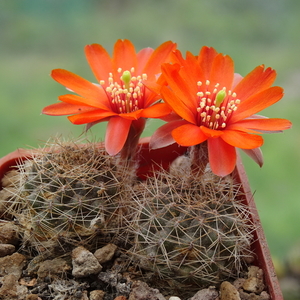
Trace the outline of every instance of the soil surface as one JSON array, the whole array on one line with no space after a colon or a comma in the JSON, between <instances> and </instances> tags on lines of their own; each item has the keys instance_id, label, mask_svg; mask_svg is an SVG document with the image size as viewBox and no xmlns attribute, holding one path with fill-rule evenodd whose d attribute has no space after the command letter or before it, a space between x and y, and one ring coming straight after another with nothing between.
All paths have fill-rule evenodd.
<instances>
[{"instance_id":1,"label":"soil surface","mask_svg":"<svg viewBox=\"0 0 300 300\"><path fill-rule=\"evenodd\" d=\"M76 247L70 252L59 257L48 258L41 254L34 257L27 256L25 249L18 249L19 244L16 224L2 220L0 228L0 299L37 300L48 300L52 299L67 300L186 300L264 300L271 299L265 290L262 270L254 266L249 267L243 278L239 278L231 282L225 281L218 287L210 286L195 292L192 296L190 291L179 290L177 294L170 295L164 287L150 286L142 280L143 276L153 276L153 274L142 273L129 265L128 260L121 252L116 245L109 243L92 252L82 246Z\"/></svg>"}]
</instances>

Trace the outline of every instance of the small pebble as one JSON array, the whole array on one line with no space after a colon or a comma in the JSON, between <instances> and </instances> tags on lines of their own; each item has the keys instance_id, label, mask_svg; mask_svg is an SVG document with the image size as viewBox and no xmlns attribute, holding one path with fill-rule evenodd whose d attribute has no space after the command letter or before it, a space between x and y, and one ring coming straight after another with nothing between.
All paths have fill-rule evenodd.
<instances>
[{"instance_id":1,"label":"small pebble","mask_svg":"<svg viewBox=\"0 0 300 300\"><path fill-rule=\"evenodd\" d=\"M41 300L41 298L36 294L30 294L26 296L26 300Z\"/></svg>"},{"instance_id":2,"label":"small pebble","mask_svg":"<svg viewBox=\"0 0 300 300\"><path fill-rule=\"evenodd\" d=\"M105 292L102 290L94 290L90 292L90 299L88 300L103 300L104 298Z\"/></svg>"},{"instance_id":3,"label":"small pebble","mask_svg":"<svg viewBox=\"0 0 300 300\"><path fill-rule=\"evenodd\" d=\"M44 262L40 263L39 270L38 268L37 274L39 279L42 279L48 276L51 277L64 274L71 269L71 267L64 259L60 258L56 258L52 260L45 260Z\"/></svg>"},{"instance_id":4,"label":"small pebble","mask_svg":"<svg viewBox=\"0 0 300 300\"><path fill-rule=\"evenodd\" d=\"M72 275L76 278L86 277L90 275L99 273L102 269L102 267L96 258L91 252L84 248L84 247L81 246L76 248L72 251L72 264L73 266Z\"/></svg>"},{"instance_id":5,"label":"small pebble","mask_svg":"<svg viewBox=\"0 0 300 300\"><path fill-rule=\"evenodd\" d=\"M15 251L15 246L11 244L0 244L0 257L2 257L13 254Z\"/></svg>"},{"instance_id":6,"label":"small pebble","mask_svg":"<svg viewBox=\"0 0 300 300\"><path fill-rule=\"evenodd\" d=\"M119 296L114 299L115 300L126 300L128 299L124 296Z\"/></svg>"},{"instance_id":7,"label":"small pebble","mask_svg":"<svg viewBox=\"0 0 300 300\"><path fill-rule=\"evenodd\" d=\"M117 250L117 246L113 244L110 243L95 251L94 255L97 259L100 264L102 264L111 260L115 254L116 250Z\"/></svg>"},{"instance_id":8,"label":"small pebble","mask_svg":"<svg viewBox=\"0 0 300 300\"><path fill-rule=\"evenodd\" d=\"M191 298L189 299L192 300L216 300L219 294L215 287L213 286L208 287L210 288L200 290Z\"/></svg>"},{"instance_id":9,"label":"small pebble","mask_svg":"<svg viewBox=\"0 0 300 300\"><path fill-rule=\"evenodd\" d=\"M1 223L0 226L0 243L3 244L8 244L17 245L19 241L18 230L20 229L12 222L7 222L5 223Z\"/></svg>"},{"instance_id":10,"label":"small pebble","mask_svg":"<svg viewBox=\"0 0 300 300\"><path fill-rule=\"evenodd\" d=\"M25 256L19 253L14 253L14 254L0 258L0 264L1 268L0 269L0 277L7 275L14 275L18 281L22 273L23 268L26 262L26 260Z\"/></svg>"},{"instance_id":11,"label":"small pebble","mask_svg":"<svg viewBox=\"0 0 300 300\"><path fill-rule=\"evenodd\" d=\"M149 287L145 282L139 281L137 281L133 283L131 292L129 296L128 300L166 300L164 296L160 293L158 289L156 289Z\"/></svg>"},{"instance_id":12,"label":"small pebble","mask_svg":"<svg viewBox=\"0 0 300 300\"><path fill-rule=\"evenodd\" d=\"M2 284L0 288L0 291L1 299L6 300L20 299L24 299L25 298L28 291L27 287L20 285L16 276L12 274L11 274L4 276L2 279Z\"/></svg>"},{"instance_id":13,"label":"small pebble","mask_svg":"<svg viewBox=\"0 0 300 300\"><path fill-rule=\"evenodd\" d=\"M239 293L235 287L230 283L227 281L223 281L220 287L220 292L221 296L220 299L223 300L241 300Z\"/></svg>"}]
</instances>

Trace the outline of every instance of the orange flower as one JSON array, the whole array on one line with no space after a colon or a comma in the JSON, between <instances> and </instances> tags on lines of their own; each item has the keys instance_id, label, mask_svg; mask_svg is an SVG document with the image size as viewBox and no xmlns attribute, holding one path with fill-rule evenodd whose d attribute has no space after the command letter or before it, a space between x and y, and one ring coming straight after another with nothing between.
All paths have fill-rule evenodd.
<instances>
[{"instance_id":1,"label":"orange flower","mask_svg":"<svg viewBox=\"0 0 300 300\"><path fill-rule=\"evenodd\" d=\"M125 144L129 147L125 152L129 153L134 147L145 126L145 118L157 118L162 117L170 113L170 108L165 103L154 103L161 98L158 94L145 87L144 81L156 82L157 75L161 73L161 64L170 61L171 53L176 49L176 44L167 41L156 49L146 48L137 53L132 43L128 40L118 40L115 45L112 58L101 45L95 44L85 46L85 53L89 64L98 82L94 84L71 72L60 69L53 70L51 76L58 82L77 94L67 94L59 97L60 103L49 105L42 110L44 114L57 116L62 115L72 115L67 118L74 124L87 124L87 129L99 122L108 121L105 139L105 146L108 153L114 155L121 151Z\"/></svg>"},{"instance_id":2,"label":"orange flower","mask_svg":"<svg viewBox=\"0 0 300 300\"><path fill-rule=\"evenodd\" d=\"M194 146L207 141L209 163L213 172L220 176L224 176L232 172L236 163L236 147L243 149L258 163L262 166L262 158L259 147L263 144L263 138L257 134L264 132L274 132L290 128L292 123L288 120L275 118L271 119L255 115L258 112L280 100L283 95L283 89L277 86L271 87L276 77L276 72L270 68L265 69L263 65L257 67L244 78L238 74L234 74L234 62L229 56L217 53L215 49L204 46L197 57L187 52L187 56L184 60L177 50L176 55L178 64L163 64L162 73L169 86L162 87L161 93L164 99L182 119L165 124L154 133L151 143L151 148L159 148L170 144L175 141L182 146Z\"/></svg>"}]
</instances>

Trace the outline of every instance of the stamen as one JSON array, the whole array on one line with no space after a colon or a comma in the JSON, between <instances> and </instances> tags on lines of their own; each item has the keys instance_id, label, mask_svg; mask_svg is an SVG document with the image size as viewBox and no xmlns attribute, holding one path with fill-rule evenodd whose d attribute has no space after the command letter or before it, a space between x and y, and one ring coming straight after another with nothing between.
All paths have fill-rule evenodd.
<instances>
[{"instance_id":1,"label":"stamen","mask_svg":"<svg viewBox=\"0 0 300 300\"><path fill-rule=\"evenodd\" d=\"M240 99L236 99L237 96L236 93L229 90L227 92L227 87L220 88L220 84L216 83L212 92L209 87L210 81L206 79L204 89L201 88L203 82L199 81L197 82L198 90L197 94L199 106L197 107L197 111L199 114L199 124L207 127L211 129L220 130L226 128L230 115L237 110L240 103Z\"/></svg>"},{"instance_id":2,"label":"stamen","mask_svg":"<svg viewBox=\"0 0 300 300\"><path fill-rule=\"evenodd\" d=\"M144 103L144 99L143 101L145 87L142 82L142 80L147 80L147 74L132 76L132 73L135 72L135 68L133 67L128 70L123 71L122 68L118 68L116 72L120 73L120 78L114 79L113 73L109 73L108 81L102 80L99 81L101 86L105 89L107 95L111 102L113 109L116 113L129 113L140 109L139 104Z\"/></svg>"}]
</instances>

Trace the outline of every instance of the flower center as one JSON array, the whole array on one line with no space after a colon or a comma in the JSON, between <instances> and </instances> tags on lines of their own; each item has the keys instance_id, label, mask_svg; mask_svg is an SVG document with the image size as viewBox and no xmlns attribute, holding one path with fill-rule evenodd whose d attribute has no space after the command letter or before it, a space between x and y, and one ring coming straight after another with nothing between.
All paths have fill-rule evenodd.
<instances>
[{"instance_id":1,"label":"flower center","mask_svg":"<svg viewBox=\"0 0 300 300\"><path fill-rule=\"evenodd\" d=\"M143 103L145 91L145 87L142 82L143 80L147 80L147 74L143 74L139 76L131 76L135 71L134 67L129 70L123 71L120 67L117 72L121 74L117 81L114 78L113 74L109 72L108 84L106 84L104 80L100 80L100 85L104 88L110 101L112 106L112 110L117 113L129 113L137 110L143 107Z\"/></svg>"},{"instance_id":2,"label":"flower center","mask_svg":"<svg viewBox=\"0 0 300 300\"><path fill-rule=\"evenodd\" d=\"M226 91L226 87L219 89L219 83L211 87L210 81L207 79L204 85L201 81L197 81L198 90L197 94L199 103L197 110L199 118L198 124L202 125L208 128L216 130L226 128L228 120L232 113L237 110L240 101L235 93L230 90Z\"/></svg>"}]
</instances>

